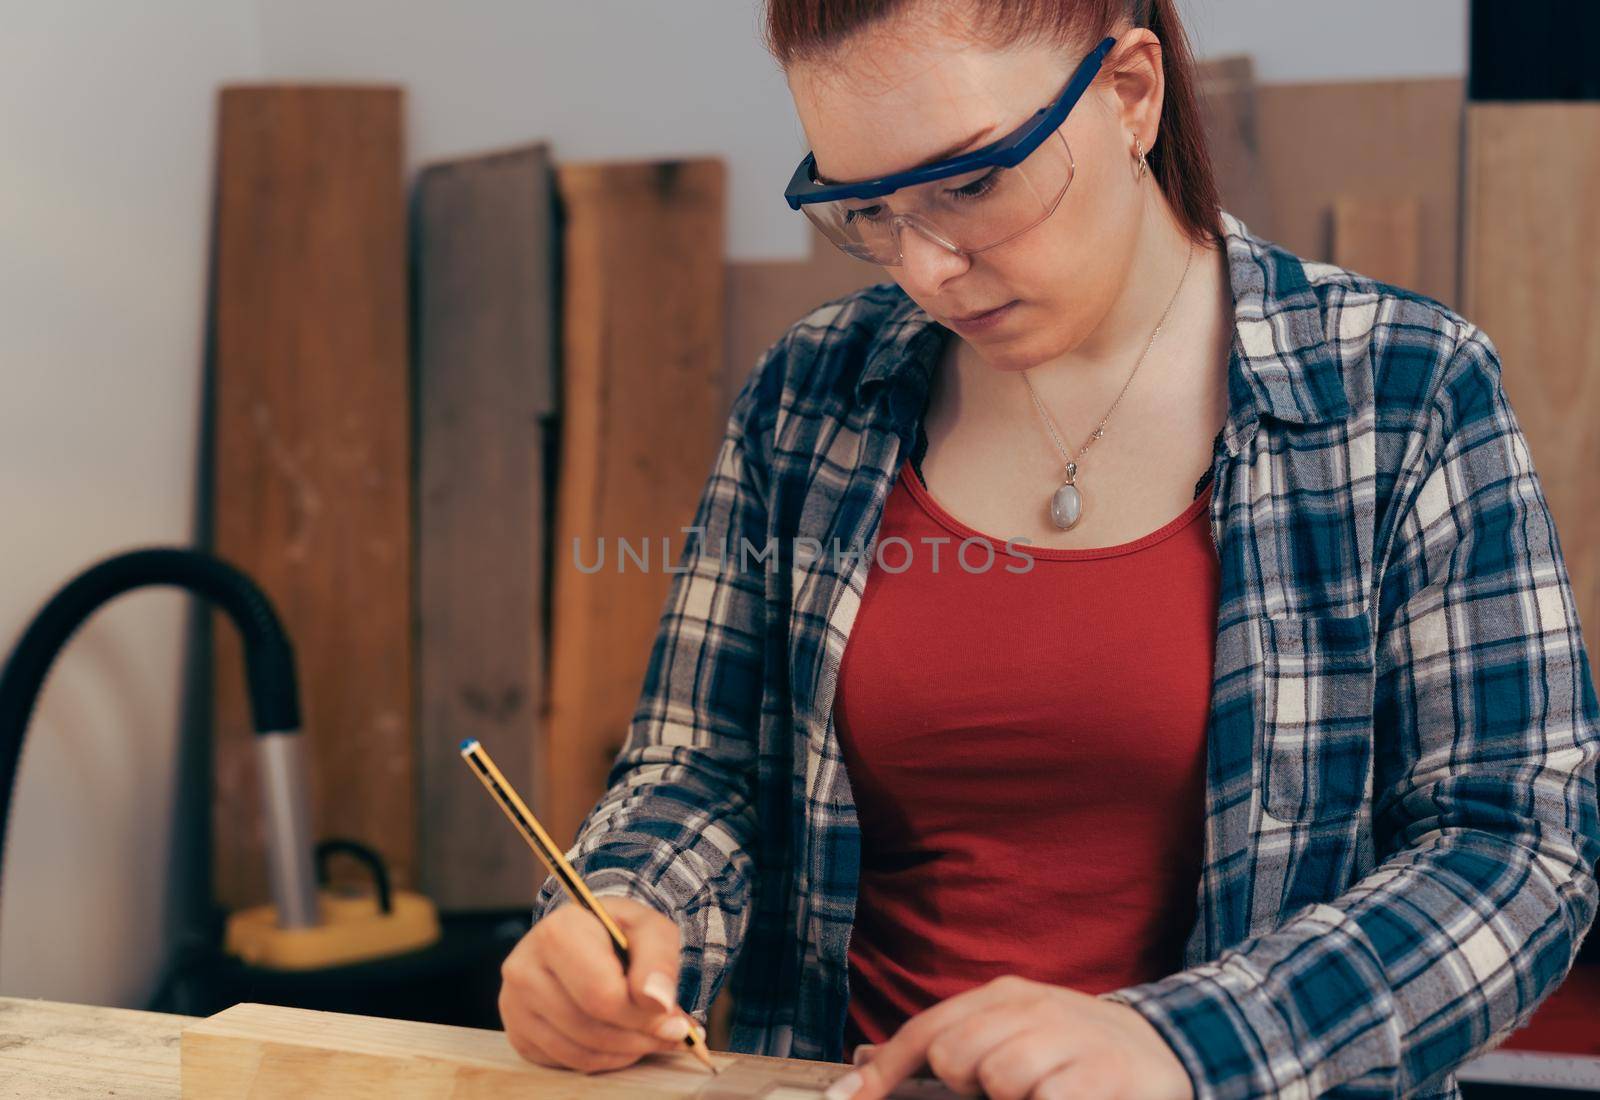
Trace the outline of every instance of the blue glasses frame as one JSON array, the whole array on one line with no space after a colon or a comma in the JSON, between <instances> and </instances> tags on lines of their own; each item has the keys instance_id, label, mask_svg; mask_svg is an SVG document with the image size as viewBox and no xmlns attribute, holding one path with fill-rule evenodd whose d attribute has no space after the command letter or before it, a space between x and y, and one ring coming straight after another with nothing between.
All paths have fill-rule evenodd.
<instances>
[{"instance_id":1,"label":"blue glasses frame","mask_svg":"<svg viewBox=\"0 0 1600 1100\"><path fill-rule=\"evenodd\" d=\"M1058 97L1008 134L980 148L943 161L873 179L851 183L823 184L816 181L814 152L808 152L794 172L785 190L785 199L791 209L798 210L804 204L838 200L875 198L904 187L994 166L1015 167L1061 126L1071 110L1097 74L1117 39L1107 36L1080 64Z\"/></svg>"}]
</instances>

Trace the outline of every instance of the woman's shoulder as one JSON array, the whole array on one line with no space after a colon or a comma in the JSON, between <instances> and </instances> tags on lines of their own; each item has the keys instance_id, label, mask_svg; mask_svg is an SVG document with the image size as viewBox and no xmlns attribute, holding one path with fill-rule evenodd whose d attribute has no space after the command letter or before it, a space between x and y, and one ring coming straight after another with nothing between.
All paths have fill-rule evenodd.
<instances>
[{"instance_id":1,"label":"woman's shoulder","mask_svg":"<svg viewBox=\"0 0 1600 1100\"><path fill-rule=\"evenodd\" d=\"M1368 402L1379 420L1413 422L1421 431L1447 389L1466 378L1478 385L1499 386L1499 357L1489 335L1451 306L1427 294L1330 262L1311 259L1250 231L1236 219L1224 213L1232 272L1242 314L1252 313L1272 329L1292 328L1306 344L1299 349L1300 361L1316 361L1336 369L1356 416Z\"/></svg>"},{"instance_id":2,"label":"woman's shoulder","mask_svg":"<svg viewBox=\"0 0 1600 1100\"><path fill-rule=\"evenodd\" d=\"M891 281L868 285L820 303L790 324L763 352L746 377L735 402L735 413L769 430L776 419L801 417L810 430L818 430L828 421L848 418L871 381L888 376L906 360L918 333L925 333L934 325L927 313L914 303L899 285Z\"/></svg>"}]
</instances>

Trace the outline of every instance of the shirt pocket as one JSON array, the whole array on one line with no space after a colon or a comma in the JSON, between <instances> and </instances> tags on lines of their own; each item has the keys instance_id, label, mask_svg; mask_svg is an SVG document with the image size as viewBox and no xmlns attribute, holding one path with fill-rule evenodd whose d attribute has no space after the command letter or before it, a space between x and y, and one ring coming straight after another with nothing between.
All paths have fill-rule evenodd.
<instances>
[{"instance_id":1,"label":"shirt pocket","mask_svg":"<svg viewBox=\"0 0 1600 1100\"><path fill-rule=\"evenodd\" d=\"M1278 820L1303 821L1342 817L1356 813L1367 802L1373 753L1373 632L1366 612L1351 615L1323 614L1260 618L1264 679L1261 718L1264 810Z\"/></svg>"}]
</instances>

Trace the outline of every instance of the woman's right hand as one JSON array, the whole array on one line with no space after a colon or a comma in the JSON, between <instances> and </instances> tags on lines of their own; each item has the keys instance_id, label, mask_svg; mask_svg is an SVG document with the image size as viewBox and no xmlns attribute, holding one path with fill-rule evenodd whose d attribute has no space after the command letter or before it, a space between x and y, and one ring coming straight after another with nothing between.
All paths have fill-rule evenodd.
<instances>
[{"instance_id":1,"label":"woman's right hand","mask_svg":"<svg viewBox=\"0 0 1600 1100\"><path fill-rule=\"evenodd\" d=\"M625 1067L654 1051L684 1051L689 1016L675 1003L682 943L676 923L652 906L622 897L597 898L628 939L630 967L625 975L610 938L598 919L570 899L535 923L503 962L499 1010L509 1041L522 1057L537 1064L594 1073Z\"/></svg>"}]
</instances>

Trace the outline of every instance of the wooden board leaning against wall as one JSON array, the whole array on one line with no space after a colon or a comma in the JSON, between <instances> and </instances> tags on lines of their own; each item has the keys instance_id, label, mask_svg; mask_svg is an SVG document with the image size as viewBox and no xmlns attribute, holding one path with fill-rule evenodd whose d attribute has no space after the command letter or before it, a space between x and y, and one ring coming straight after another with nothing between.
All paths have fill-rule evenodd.
<instances>
[{"instance_id":1,"label":"wooden board leaning against wall","mask_svg":"<svg viewBox=\"0 0 1600 1100\"><path fill-rule=\"evenodd\" d=\"M556 843L568 846L597 798L632 722L672 575L663 563L663 549L674 567L721 441L728 408L721 385L724 289L724 165L716 158L683 161L567 164L557 168L557 187L563 224L562 415L555 539L551 545L552 611L546 730L546 764L535 804ZM624 541L637 558L620 556Z\"/></svg>"},{"instance_id":2,"label":"wooden board leaning against wall","mask_svg":"<svg viewBox=\"0 0 1600 1100\"><path fill-rule=\"evenodd\" d=\"M225 88L220 97L214 284L212 549L253 577L275 603L295 648L305 732L314 836L353 838L383 853L396 886L411 886L416 853L411 698L411 470L400 89L376 87L265 86ZM215 786L212 812L215 896L233 909L267 900L257 769L237 634L219 617L214 626Z\"/></svg>"},{"instance_id":3,"label":"wooden board leaning against wall","mask_svg":"<svg viewBox=\"0 0 1600 1100\"><path fill-rule=\"evenodd\" d=\"M519 791L530 792L535 781L545 657L546 447L555 398L555 230L549 149L542 144L426 166L418 176L413 210L418 456L417 537L418 772L421 807L420 885L444 912L527 907L544 875L540 863L461 761L458 744L469 737L481 740Z\"/></svg>"},{"instance_id":4,"label":"wooden board leaning against wall","mask_svg":"<svg viewBox=\"0 0 1600 1100\"><path fill-rule=\"evenodd\" d=\"M1600 507L1596 507L1596 474L1600 466L1600 280L1600 219L1595 212L1594 181L1600 178L1600 103L1529 102L1525 103L1471 103L1467 108L1466 204L1463 283L1464 313L1493 341L1502 362L1504 387L1522 428L1554 518L1591 661L1600 645Z\"/></svg>"}]
</instances>

